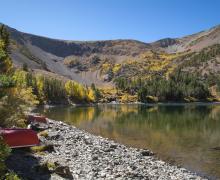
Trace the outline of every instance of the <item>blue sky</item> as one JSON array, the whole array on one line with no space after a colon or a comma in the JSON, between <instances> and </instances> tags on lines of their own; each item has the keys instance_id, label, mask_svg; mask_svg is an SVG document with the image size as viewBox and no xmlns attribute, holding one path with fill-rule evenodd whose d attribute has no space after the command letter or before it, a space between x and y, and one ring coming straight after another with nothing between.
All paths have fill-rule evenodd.
<instances>
[{"instance_id":1,"label":"blue sky","mask_svg":"<svg viewBox=\"0 0 220 180\"><path fill-rule=\"evenodd\" d=\"M211 27L220 24L220 0L4 0L1 1L0 22L4 23L21 31L58 39L77 40L96 40L119 39L134 39L149 42L167 37L179 37L197 32Z\"/></svg>"}]
</instances>

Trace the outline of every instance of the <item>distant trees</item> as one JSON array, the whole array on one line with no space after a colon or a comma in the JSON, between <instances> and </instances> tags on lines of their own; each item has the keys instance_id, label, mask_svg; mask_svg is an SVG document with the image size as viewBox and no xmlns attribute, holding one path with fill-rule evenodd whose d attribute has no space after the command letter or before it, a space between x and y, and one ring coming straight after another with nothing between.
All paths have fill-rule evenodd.
<instances>
[{"instance_id":1,"label":"distant trees","mask_svg":"<svg viewBox=\"0 0 220 180\"><path fill-rule=\"evenodd\" d=\"M86 97L87 92L86 94L86 88L85 88L80 84L70 80L66 82L65 85L65 89L69 98L74 101L77 102L86 102L87 98Z\"/></svg>"},{"instance_id":2,"label":"distant trees","mask_svg":"<svg viewBox=\"0 0 220 180\"><path fill-rule=\"evenodd\" d=\"M185 100L185 98L191 97L195 98L199 100L205 100L206 98L211 96L211 92L210 94L209 89L208 81L205 80L200 78L199 75L191 73L187 73L179 71L175 71L177 72L173 74L168 78L170 79L166 79L162 76L158 75L156 75L148 79L143 80L139 78L135 80L128 79L128 80L122 77L115 80L115 83L117 88L127 92L130 94L134 94L137 93L138 95L138 99L143 102L147 102L149 98L149 96L153 97L157 97L159 101L181 101Z\"/></svg>"},{"instance_id":3,"label":"distant trees","mask_svg":"<svg viewBox=\"0 0 220 180\"><path fill-rule=\"evenodd\" d=\"M79 66L80 64L79 59L77 57L73 56L68 56L70 57L66 57L63 62L64 64L65 65L70 68L72 68L76 66Z\"/></svg>"},{"instance_id":4,"label":"distant trees","mask_svg":"<svg viewBox=\"0 0 220 180\"><path fill-rule=\"evenodd\" d=\"M12 63L10 59L8 54L9 52L9 35L5 27L4 26L0 26L0 74L7 73L10 71L12 67Z\"/></svg>"},{"instance_id":5,"label":"distant trees","mask_svg":"<svg viewBox=\"0 0 220 180\"><path fill-rule=\"evenodd\" d=\"M25 71L28 71L28 67L27 63L23 63L22 69Z\"/></svg>"},{"instance_id":6,"label":"distant trees","mask_svg":"<svg viewBox=\"0 0 220 180\"><path fill-rule=\"evenodd\" d=\"M167 80L163 78L157 77L153 78L147 82L139 92L138 95L139 93L140 100L144 101L146 95L150 95L153 96L158 97L160 101L181 101L185 99L183 98L191 97L195 98L199 100L205 100L206 98L211 96L210 92L209 91L208 86L206 82L201 80L197 75L186 73L182 73L178 72L177 74L171 75L169 79Z\"/></svg>"},{"instance_id":7,"label":"distant trees","mask_svg":"<svg viewBox=\"0 0 220 180\"><path fill-rule=\"evenodd\" d=\"M89 62L90 60L91 64L96 65L99 63L100 63L101 59L99 57L99 55L98 57L95 53L95 55L91 55L89 58Z\"/></svg>"},{"instance_id":8,"label":"distant trees","mask_svg":"<svg viewBox=\"0 0 220 180\"><path fill-rule=\"evenodd\" d=\"M95 103L96 102L100 99L102 95L101 94L100 90L97 88L96 87L94 83L92 83L91 86L91 90L93 93Z\"/></svg>"},{"instance_id":9,"label":"distant trees","mask_svg":"<svg viewBox=\"0 0 220 180\"><path fill-rule=\"evenodd\" d=\"M215 72L219 69L217 68L211 73L211 68L219 65L218 57L220 54L220 44L216 44L205 48L198 52L190 52L182 54L169 55L165 54L160 54L160 60L158 57L148 56L149 60L144 63L135 63L123 65L121 72L114 77L114 81L117 89L133 95L134 94L138 94L139 101L148 102L149 96L154 97L158 97L158 101L189 101L198 100L214 99L213 94L219 95L220 93L216 93L212 93L210 88L216 85L218 91L220 91L220 80L219 82L220 76ZM153 61L155 57L156 61ZM170 62L172 62L178 63L176 64Z\"/></svg>"},{"instance_id":10,"label":"distant trees","mask_svg":"<svg viewBox=\"0 0 220 180\"><path fill-rule=\"evenodd\" d=\"M114 81L116 86L116 88L120 89L124 91L126 91L131 94L134 94L136 92L141 88L142 88L143 84L143 80L141 78L133 79L127 79L124 77L119 77L120 78L116 78Z\"/></svg>"},{"instance_id":11,"label":"distant trees","mask_svg":"<svg viewBox=\"0 0 220 180\"><path fill-rule=\"evenodd\" d=\"M52 77L48 77L40 75L35 75L29 72L18 70L14 73L13 78L14 82L20 87L26 88L31 87L33 91L33 93L37 96L39 101L42 103L58 104L63 103L67 103L70 101L74 103L81 103L96 102L96 101L99 96L99 90L95 88L95 84L91 87L86 87L74 81L70 80L66 81L58 79Z\"/></svg>"},{"instance_id":12,"label":"distant trees","mask_svg":"<svg viewBox=\"0 0 220 180\"><path fill-rule=\"evenodd\" d=\"M188 54L182 57L183 58L187 59L187 61L184 61L181 65L181 67L199 67L201 64L206 63L210 60L214 58L218 55L220 55L220 44L217 44L213 45L209 47L203 49L199 52L193 53Z\"/></svg>"}]
</instances>

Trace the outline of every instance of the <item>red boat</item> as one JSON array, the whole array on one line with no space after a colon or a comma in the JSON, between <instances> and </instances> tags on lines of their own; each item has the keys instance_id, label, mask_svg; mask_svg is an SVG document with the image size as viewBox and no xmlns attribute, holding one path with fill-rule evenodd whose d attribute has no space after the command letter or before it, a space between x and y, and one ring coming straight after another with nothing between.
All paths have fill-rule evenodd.
<instances>
[{"instance_id":1,"label":"red boat","mask_svg":"<svg viewBox=\"0 0 220 180\"><path fill-rule=\"evenodd\" d=\"M4 142L10 147L12 148L27 147L39 145L39 143L40 143L36 132L30 129L26 129L10 128L6 128L4 129L0 129L0 134L3 138Z\"/></svg>"},{"instance_id":2,"label":"red boat","mask_svg":"<svg viewBox=\"0 0 220 180\"><path fill-rule=\"evenodd\" d=\"M28 115L28 119L29 123L35 122L39 123L43 123L46 124L47 122L46 117L44 116L30 115Z\"/></svg>"}]
</instances>

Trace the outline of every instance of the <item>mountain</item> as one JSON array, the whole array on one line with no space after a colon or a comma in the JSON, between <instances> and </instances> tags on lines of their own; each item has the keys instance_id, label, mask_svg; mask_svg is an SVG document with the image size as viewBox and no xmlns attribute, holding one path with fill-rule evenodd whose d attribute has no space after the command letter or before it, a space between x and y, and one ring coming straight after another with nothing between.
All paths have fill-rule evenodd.
<instances>
[{"instance_id":1,"label":"mountain","mask_svg":"<svg viewBox=\"0 0 220 180\"><path fill-rule=\"evenodd\" d=\"M218 25L208 30L197 33L192 35L186 36L182 38L172 39L176 42L175 43L171 43L166 47L166 51L171 53L176 52L193 51L198 51L206 47L216 44L220 44L220 25ZM169 41L172 42L174 41Z\"/></svg>"},{"instance_id":2,"label":"mountain","mask_svg":"<svg viewBox=\"0 0 220 180\"><path fill-rule=\"evenodd\" d=\"M103 87L110 87L114 86L114 80L120 77L131 78L147 78L155 74L167 76L177 68L180 67L187 71L191 70L196 71L200 70L203 75L212 72L220 72L220 57L218 53L218 50L220 42L220 26L214 27L208 30L180 38L165 38L152 43L146 43L134 40L117 40L95 41L72 41L53 39L21 32L17 30L7 26L11 39L11 57L15 65L21 67L24 63L30 68L45 74L54 75L60 75L87 85L94 83L98 86ZM200 59L199 53L212 54L205 59L206 66Z\"/></svg>"}]
</instances>

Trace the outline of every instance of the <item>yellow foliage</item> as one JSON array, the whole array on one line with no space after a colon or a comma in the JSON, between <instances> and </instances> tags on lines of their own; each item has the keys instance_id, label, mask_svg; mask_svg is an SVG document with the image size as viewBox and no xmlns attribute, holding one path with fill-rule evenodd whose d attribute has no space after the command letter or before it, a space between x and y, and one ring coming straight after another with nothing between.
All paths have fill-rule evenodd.
<instances>
[{"instance_id":1,"label":"yellow foliage","mask_svg":"<svg viewBox=\"0 0 220 180\"><path fill-rule=\"evenodd\" d=\"M105 72L109 71L110 67L111 69L111 64L107 63L103 63L105 64L102 64L102 68L101 69L102 73L107 73Z\"/></svg>"},{"instance_id":2,"label":"yellow foliage","mask_svg":"<svg viewBox=\"0 0 220 180\"><path fill-rule=\"evenodd\" d=\"M88 90L88 95L87 96L89 101L94 102L96 99L94 91L90 88Z\"/></svg>"},{"instance_id":3,"label":"yellow foliage","mask_svg":"<svg viewBox=\"0 0 220 180\"><path fill-rule=\"evenodd\" d=\"M24 102L23 105L24 106L26 107L33 106L39 103L39 101L37 99L36 95L33 94L32 88L28 87L30 88L17 88L13 89L15 90L14 94L15 92L15 96Z\"/></svg>"},{"instance_id":4,"label":"yellow foliage","mask_svg":"<svg viewBox=\"0 0 220 180\"><path fill-rule=\"evenodd\" d=\"M184 100L186 102L195 102L199 100L193 97L189 96L187 97L185 97Z\"/></svg>"},{"instance_id":5,"label":"yellow foliage","mask_svg":"<svg viewBox=\"0 0 220 180\"><path fill-rule=\"evenodd\" d=\"M94 107L90 107L90 109L89 107L86 113L85 113L87 118L85 118L89 121L92 121L94 117L95 113L95 108Z\"/></svg>"},{"instance_id":6,"label":"yellow foliage","mask_svg":"<svg viewBox=\"0 0 220 180\"><path fill-rule=\"evenodd\" d=\"M26 80L27 72L26 71L16 70L13 75L13 78L16 82L17 86L22 87L26 87Z\"/></svg>"},{"instance_id":7,"label":"yellow foliage","mask_svg":"<svg viewBox=\"0 0 220 180\"><path fill-rule=\"evenodd\" d=\"M117 73L121 68L121 64L115 64L112 70L114 72L112 73Z\"/></svg>"},{"instance_id":8,"label":"yellow foliage","mask_svg":"<svg viewBox=\"0 0 220 180\"><path fill-rule=\"evenodd\" d=\"M80 84L79 83L75 83L76 90L76 94L79 95L80 98L83 99L85 98L87 93L86 94L86 89Z\"/></svg>"},{"instance_id":9,"label":"yellow foliage","mask_svg":"<svg viewBox=\"0 0 220 180\"><path fill-rule=\"evenodd\" d=\"M65 89L67 93L68 96L71 97L75 98L79 100L83 100L87 98L87 93L86 89L82 85L71 80L70 80L66 82L65 85Z\"/></svg>"},{"instance_id":10,"label":"yellow foliage","mask_svg":"<svg viewBox=\"0 0 220 180\"><path fill-rule=\"evenodd\" d=\"M73 95L74 88L74 84L73 83L75 82L71 81L67 81L65 84L65 88L68 96L73 96L74 94Z\"/></svg>"},{"instance_id":11,"label":"yellow foliage","mask_svg":"<svg viewBox=\"0 0 220 180\"><path fill-rule=\"evenodd\" d=\"M64 64L65 65L71 67L76 66L79 62L79 61L76 57L72 56L69 56L65 58L63 62Z\"/></svg>"},{"instance_id":12,"label":"yellow foliage","mask_svg":"<svg viewBox=\"0 0 220 180\"><path fill-rule=\"evenodd\" d=\"M152 51L147 51L143 53L140 55L141 60L142 59L145 58L143 59L149 58L150 59L155 57L155 53Z\"/></svg>"},{"instance_id":13,"label":"yellow foliage","mask_svg":"<svg viewBox=\"0 0 220 180\"><path fill-rule=\"evenodd\" d=\"M30 88L26 88L14 87L16 88L12 88L8 89L7 94L6 96L1 99L0 104L0 125L4 127L5 126L10 126L14 125L23 127L24 125L25 127L25 117L24 112L28 110L29 110L29 108L37 104L38 103L37 98L34 94L33 96L32 89Z\"/></svg>"},{"instance_id":14,"label":"yellow foliage","mask_svg":"<svg viewBox=\"0 0 220 180\"><path fill-rule=\"evenodd\" d=\"M154 103L158 102L158 97L152 96L146 96L146 101L149 103Z\"/></svg>"},{"instance_id":15,"label":"yellow foliage","mask_svg":"<svg viewBox=\"0 0 220 180\"><path fill-rule=\"evenodd\" d=\"M176 66L177 65L172 65L172 66L167 68L167 70L165 74L166 79L168 79L170 74L175 70Z\"/></svg>"},{"instance_id":16,"label":"yellow foliage","mask_svg":"<svg viewBox=\"0 0 220 180\"><path fill-rule=\"evenodd\" d=\"M138 98L137 99L137 95L133 95L125 94L121 96L120 102L124 103L135 102L136 102Z\"/></svg>"},{"instance_id":17,"label":"yellow foliage","mask_svg":"<svg viewBox=\"0 0 220 180\"><path fill-rule=\"evenodd\" d=\"M52 151L53 149L53 145L47 144L49 145L35 146L30 148L32 152L37 152L35 153L39 152L48 151Z\"/></svg>"}]
</instances>

